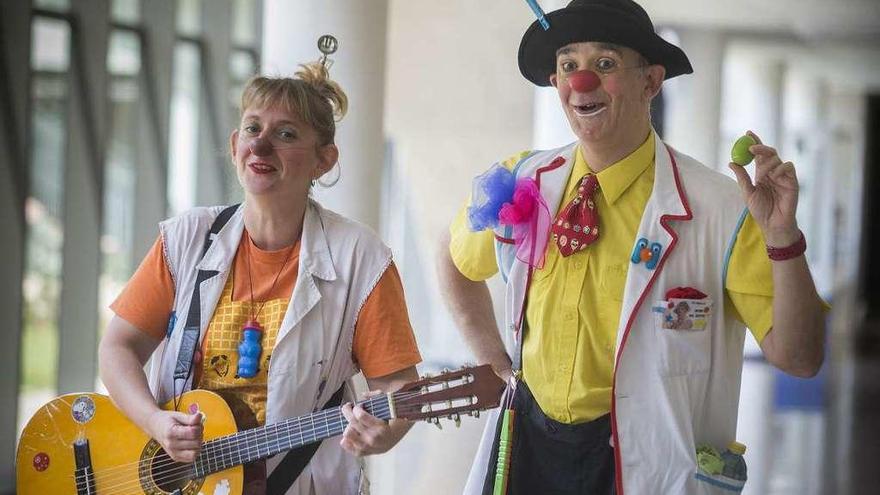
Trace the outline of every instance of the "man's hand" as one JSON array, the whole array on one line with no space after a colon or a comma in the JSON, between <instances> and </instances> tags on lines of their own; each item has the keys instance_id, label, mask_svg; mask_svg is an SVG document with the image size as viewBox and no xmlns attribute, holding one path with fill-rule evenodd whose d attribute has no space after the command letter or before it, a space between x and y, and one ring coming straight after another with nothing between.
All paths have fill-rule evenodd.
<instances>
[{"instance_id":1,"label":"man's hand","mask_svg":"<svg viewBox=\"0 0 880 495\"><path fill-rule=\"evenodd\" d=\"M203 440L203 431L202 422L204 415L200 412L190 414L174 411L157 410L148 417L148 432L164 449L173 460L179 462L194 462L201 448Z\"/></svg>"},{"instance_id":2,"label":"man's hand","mask_svg":"<svg viewBox=\"0 0 880 495\"><path fill-rule=\"evenodd\" d=\"M821 301L818 296L804 255L788 260L773 262L773 325L760 344L767 361L787 373L800 377L811 377L817 373L824 358L824 318ZM743 197L751 215L760 227L767 245L774 247L787 247L798 241L801 235L797 226L796 215L799 187L794 166L791 162L782 162L774 148L764 145L758 136L749 130L749 135L758 143L749 147L749 151L755 155L756 168L754 183L743 166L731 162L730 167L736 175Z\"/></svg>"},{"instance_id":3,"label":"man's hand","mask_svg":"<svg viewBox=\"0 0 880 495\"><path fill-rule=\"evenodd\" d=\"M757 135L750 131L747 133L758 143L748 148L755 156L756 169L754 183L745 168L732 162L728 165L735 174L745 202L752 216L761 228L768 245L776 247L786 247L798 241L800 235L795 216L797 207L799 187L794 165L790 162L782 162L775 149L762 143Z\"/></svg>"}]
</instances>

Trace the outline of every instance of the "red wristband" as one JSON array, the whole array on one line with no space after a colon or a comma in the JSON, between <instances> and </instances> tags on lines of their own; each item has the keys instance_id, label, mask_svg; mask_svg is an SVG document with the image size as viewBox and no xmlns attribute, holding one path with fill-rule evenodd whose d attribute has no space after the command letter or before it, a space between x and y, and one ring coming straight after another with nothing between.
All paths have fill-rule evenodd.
<instances>
[{"instance_id":1,"label":"red wristband","mask_svg":"<svg viewBox=\"0 0 880 495\"><path fill-rule=\"evenodd\" d=\"M768 256L772 261L782 261L798 257L804 253L806 249L806 241L802 231L799 231L800 236L797 241L790 245L785 247L774 247L767 245L766 248Z\"/></svg>"}]
</instances>

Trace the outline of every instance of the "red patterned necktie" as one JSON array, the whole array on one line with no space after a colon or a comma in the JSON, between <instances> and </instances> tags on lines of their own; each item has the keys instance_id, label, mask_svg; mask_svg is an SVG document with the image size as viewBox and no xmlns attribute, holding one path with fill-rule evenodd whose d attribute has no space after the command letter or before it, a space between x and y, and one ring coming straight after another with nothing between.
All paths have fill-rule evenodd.
<instances>
[{"instance_id":1,"label":"red patterned necktie","mask_svg":"<svg viewBox=\"0 0 880 495\"><path fill-rule=\"evenodd\" d=\"M599 215L592 197L599 186L598 180L595 174L587 174L580 180L575 198L559 213L551 229L553 241L558 247L562 256L567 256L584 249L599 237Z\"/></svg>"}]
</instances>

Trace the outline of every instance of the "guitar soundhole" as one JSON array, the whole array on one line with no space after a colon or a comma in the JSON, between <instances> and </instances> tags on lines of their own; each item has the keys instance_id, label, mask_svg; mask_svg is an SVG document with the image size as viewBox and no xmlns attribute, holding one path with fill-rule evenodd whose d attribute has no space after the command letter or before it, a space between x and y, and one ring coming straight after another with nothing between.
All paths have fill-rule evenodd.
<instances>
[{"instance_id":1,"label":"guitar soundhole","mask_svg":"<svg viewBox=\"0 0 880 495\"><path fill-rule=\"evenodd\" d=\"M181 495L197 495L204 481L204 478L193 478L193 464L173 462L158 443L151 439L143 449L139 469L139 476L142 489L145 495L164 495L172 493L179 488Z\"/></svg>"}]
</instances>

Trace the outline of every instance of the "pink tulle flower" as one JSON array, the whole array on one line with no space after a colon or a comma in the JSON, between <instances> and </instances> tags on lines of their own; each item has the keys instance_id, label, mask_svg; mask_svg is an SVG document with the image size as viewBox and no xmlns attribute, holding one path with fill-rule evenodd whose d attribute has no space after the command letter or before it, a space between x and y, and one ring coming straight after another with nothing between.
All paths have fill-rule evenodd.
<instances>
[{"instance_id":1,"label":"pink tulle flower","mask_svg":"<svg viewBox=\"0 0 880 495\"><path fill-rule=\"evenodd\" d=\"M538 199L540 199L540 192L534 180L530 178L524 178L518 180L515 187L513 197L511 202L504 203L499 213L499 223L507 225L515 225L526 221L530 219Z\"/></svg>"},{"instance_id":2,"label":"pink tulle flower","mask_svg":"<svg viewBox=\"0 0 880 495\"><path fill-rule=\"evenodd\" d=\"M521 261L539 269L543 267L545 249L551 220L547 206L534 179L530 178L520 178L516 183L512 201L503 204L498 215L499 223L512 226L514 241L517 247L516 256Z\"/></svg>"}]
</instances>

